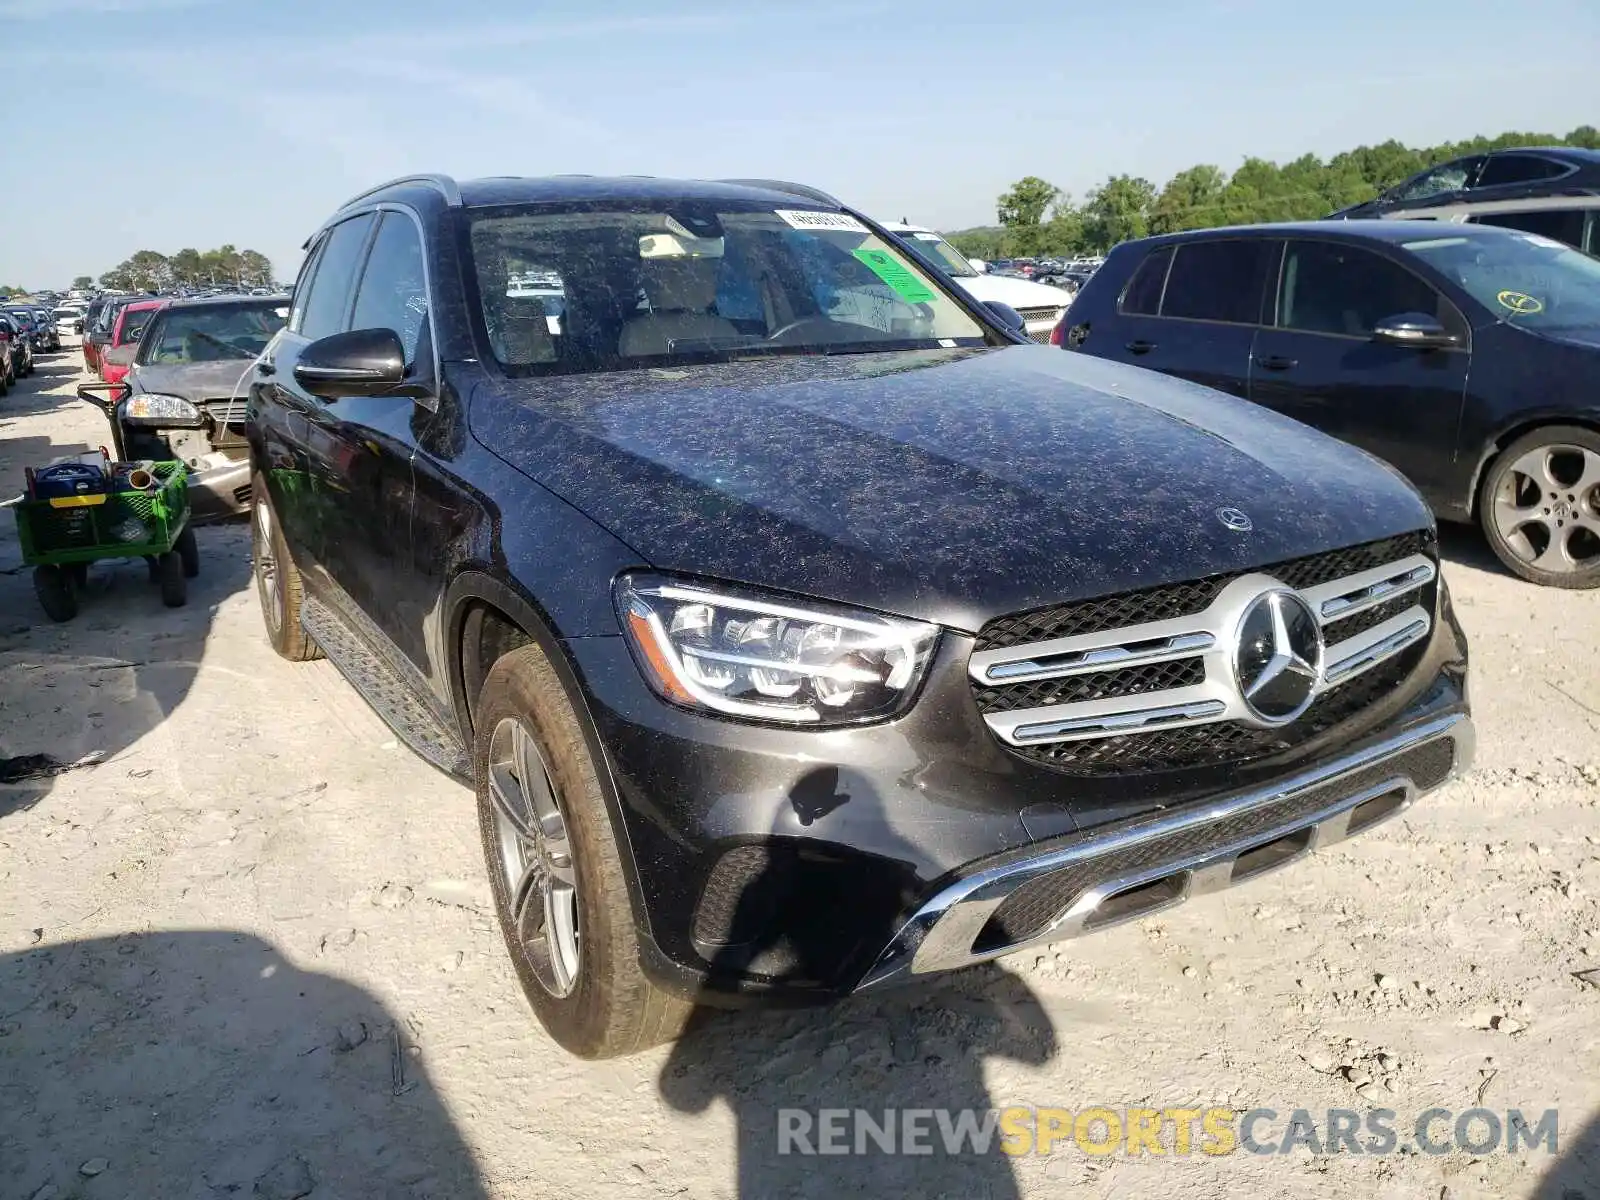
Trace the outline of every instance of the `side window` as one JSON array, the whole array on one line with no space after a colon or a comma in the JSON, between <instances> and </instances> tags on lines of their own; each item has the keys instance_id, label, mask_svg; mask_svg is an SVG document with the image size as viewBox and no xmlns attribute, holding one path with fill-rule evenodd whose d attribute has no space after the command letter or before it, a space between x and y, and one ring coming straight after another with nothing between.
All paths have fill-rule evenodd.
<instances>
[{"instance_id":1,"label":"side window","mask_svg":"<svg viewBox=\"0 0 1600 1200\"><path fill-rule=\"evenodd\" d=\"M1486 161L1475 186L1484 187L1537 181L1556 178L1571 173L1572 168L1565 164L1539 156L1524 154L1501 154L1490 156Z\"/></svg>"},{"instance_id":2,"label":"side window","mask_svg":"<svg viewBox=\"0 0 1600 1200\"><path fill-rule=\"evenodd\" d=\"M1269 249L1276 244L1265 239L1189 241L1178 246L1166 284L1160 312L1162 317L1248 324L1259 322L1262 268Z\"/></svg>"},{"instance_id":3,"label":"side window","mask_svg":"<svg viewBox=\"0 0 1600 1200\"><path fill-rule=\"evenodd\" d=\"M1461 190L1474 186L1474 179L1482 162L1482 158L1466 158L1451 161L1429 170L1398 186L1392 195L1393 199L1408 200L1417 200Z\"/></svg>"},{"instance_id":4,"label":"side window","mask_svg":"<svg viewBox=\"0 0 1600 1200\"><path fill-rule=\"evenodd\" d=\"M1496 226L1540 235L1582 249L1587 214L1584 209L1567 209L1484 214L1474 218L1475 223Z\"/></svg>"},{"instance_id":5,"label":"side window","mask_svg":"<svg viewBox=\"0 0 1600 1200\"><path fill-rule=\"evenodd\" d=\"M1278 326L1306 332L1360 337L1369 336L1378 322L1401 313L1418 312L1433 315L1448 325L1455 323L1454 313L1434 288L1395 262L1363 248L1324 242L1291 241L1284 261L1278 311Z\"/></svg>"},{"instance_id":6,"label":"side window","mask_svg":"<svg viewBox=\"0 0 1600 1200\"><path fill-rule=\"evenodd\" d=\"M354 277L372 220L372 214L363 214L335 226L328 237L309 283L299 330L306 338L315 339L343 330L346 307Z\"/></svg>"},{"instance_id":7,"label":"side window","mask_svg":"<svg viewBox=\"0 0 1600 1200\"><path fill-rule=\"evenodd\" d=\"M404 212L384 211L358 288L351 328L355 329L386 328L395 331L404 347L408 364L415 361L420 338L426 319L428 301L423 266L423 248L415 223Z\"/></svg>"},{"instance_id":8,"label":"side window","mask_svg":"<svg viewBox=\"0 0 1600 1200\"><path fill-rule=\"evenodd\" d=\"M1126 315L1157 315L1160 310L1161 299L1173 255L1171 247L1163 247L1146 257L1136 270L1124 289L1119 305L1119 310Z\"/></svg>"},{"instance_id":9,"label":"side window","mask_svg":"<svg viewBox=\"0 0 1600 1200\"><path fill-rule=\"evenodd\" d=\"M328 239L325 235L311 246L302 264L291 294L291 311L287 326L292 332L299 332L305 316L305 303L309 295L309 286L322 252L326 247Z\"/></svg>"}]
</instances>

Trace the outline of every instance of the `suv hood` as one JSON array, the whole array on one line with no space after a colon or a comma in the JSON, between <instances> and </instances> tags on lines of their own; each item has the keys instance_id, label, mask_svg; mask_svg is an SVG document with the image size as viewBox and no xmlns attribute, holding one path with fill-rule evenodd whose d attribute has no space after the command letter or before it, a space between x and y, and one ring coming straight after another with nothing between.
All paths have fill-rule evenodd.
<instances>
[{"instance_id":1,"label":"suv hood","mask_svg":"<svg viewBox=\"0 0 1600 1200\"><path fill-rule=\"evenodd\" d=\"M484 446L588 514L657 568L735 580L975 629L994 616L1044 605L1257 566L1430 526L1432 517L1415 491L1378 460L1288 419L1201 387L1152 372L1039 345L982 351L936 351L791 359L484 383L471 402L473 432ZM1253 532L1231 532L1216 515L1223 506L1242 508L1254 521Z\"/></svg>"},{"instance_id":2,"label":"suv hood","mask_svg":"<svg viewBox=\"0 0 1600 1200\"><path fill-rule=\"evenodd\" d=\"M137 388L143 392L172 394L191 401L225 398L235 395L242 377L253 365L253 360L235 359L223 361L180 364L140 364L132 374Z\"/></svg>"}]
</instances>

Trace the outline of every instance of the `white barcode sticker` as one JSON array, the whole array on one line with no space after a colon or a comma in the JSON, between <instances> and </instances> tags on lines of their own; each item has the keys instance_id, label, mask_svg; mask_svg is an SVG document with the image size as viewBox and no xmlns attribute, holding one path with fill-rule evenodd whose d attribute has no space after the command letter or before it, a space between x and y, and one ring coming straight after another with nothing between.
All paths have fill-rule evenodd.
<instances>
[{"instance_id":1,"label":"white barcode sticker","mask_svg":"<svg viewBox=\"0 0 1600 1200\"><path fill-rule=\"evenodd\" d=\"M869 232L865 226L848 214L840 212L809 210L775 210L777 216L796 229L812 231L846 232L864 234Z\"/></svg>"}]
</instances>

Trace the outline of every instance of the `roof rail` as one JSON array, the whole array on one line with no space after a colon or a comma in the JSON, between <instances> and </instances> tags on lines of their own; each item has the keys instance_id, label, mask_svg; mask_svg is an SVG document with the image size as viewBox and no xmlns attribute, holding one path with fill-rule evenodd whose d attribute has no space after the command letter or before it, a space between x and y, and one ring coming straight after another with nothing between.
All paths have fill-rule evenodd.
<instances>
[{"instance_id":1,"label":"roof rail","mask_svg":"<svg viewBox=\"0 0 1600 1200\"><path fill-rule=\"evenodd\" d=\"M452 177L442 174L415 174L392 179L370 188L347 200L341 205L341 209L348 207L379 192L405 184L424 184L432 187L440 193L448 206L461 208L463 201L457 182Z\"/></svg>"},{"instance_id":2,"label":"roof rail","mask_svg":"<svg viewBox=\"0 0 1600 1200\"><path fill-rule=\"evenodd\" d=\"M775 180L735 178L718 180L722 183L752 187L788 193L840 208L845 207L840 200L821 190L807 185Z\"/></svg>"}]
</instances>

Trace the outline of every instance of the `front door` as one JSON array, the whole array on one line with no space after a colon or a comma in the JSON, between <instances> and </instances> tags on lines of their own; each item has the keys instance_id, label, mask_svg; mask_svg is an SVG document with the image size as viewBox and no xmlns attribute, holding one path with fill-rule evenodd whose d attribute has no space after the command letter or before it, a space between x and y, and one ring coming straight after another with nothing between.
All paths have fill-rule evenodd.
<instances>
[{"instance_id":1,"label":"front door","mask_svg":"<svg viewBox=\"0 0 1600 1200\"><path fill-rule=\"evenodd\" d=\"M1453 304L1434 287L1396 261L1365 246L1295 238L1286 245L1272 321L1255 335L1250 399L1363 448L1394 465L1440 510L1458 501L1459 482L1452 466L1470 359L1468 325ZM1419 349L1374 342L1373 329L1382 320L1405 313L1431 314L1463 339L1459 349Z\"/></svg>"}]
</instances>

